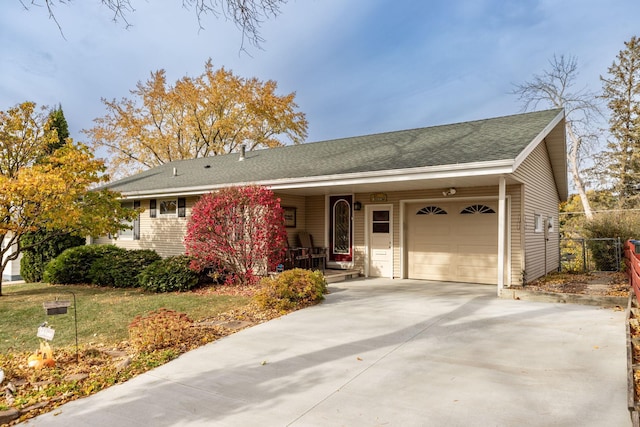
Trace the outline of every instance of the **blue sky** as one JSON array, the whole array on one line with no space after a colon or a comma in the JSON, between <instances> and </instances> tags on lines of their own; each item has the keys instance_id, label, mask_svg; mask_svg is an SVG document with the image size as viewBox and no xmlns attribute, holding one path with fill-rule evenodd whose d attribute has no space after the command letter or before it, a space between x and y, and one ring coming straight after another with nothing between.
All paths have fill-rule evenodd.
<instances>
[{"instance_id":1,"label":"blue sky","mask_svg":"<svg viewBox=\"0 0 640 427\"><path fill-rule=\"evenodd\" d=\"M0 6L0 111L27 100L43 105L62 105L74 140L86 141L80 130L90 128L93 120L106 112L100 99L126 98L137 82L147 80L150 72L164 68L171 83L186 75L200 75L209 57L216 67L223 66L241 76L277 81L281 93L297 92L296 101L310 123L307 142L463 121L518 113L522 109L516 97L510 94L514 83L521 83L547 68L553 54L577 56L580 69L580 85L598 91L601 87L600 79L630 36L639 35L640 2L636 0L525 0L521 1L475 0L289 0L279 17L265 22L260 31L265 40L261 50L247 45L248 54L240 52L241 34L232 23L208 15L202 23L205 28L199 32L195 12L182 9L180 0L131 0L137 11L128 15L131 28L112 22L111 12L95 0L78 1L56 7L56 15L65 35L64 39L44 8L33 7L25 12L19 0L4 0Z\"/></svg>"}]
</instances>

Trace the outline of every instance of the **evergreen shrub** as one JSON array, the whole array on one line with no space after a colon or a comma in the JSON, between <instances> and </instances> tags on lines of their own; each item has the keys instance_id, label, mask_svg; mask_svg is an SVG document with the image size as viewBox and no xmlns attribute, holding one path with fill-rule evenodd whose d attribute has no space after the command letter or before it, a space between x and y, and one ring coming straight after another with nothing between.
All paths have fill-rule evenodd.
<instances>
[{"instance_id":1,"label":"evergreen shrub","mask_svg":"<svg viewBox=\"0 0 640 427\"><path fill-rule=\"evenodd\" d=\"M48 231L39 231L24 234L21 239L21 246L26 247L40 241L44 241L31 248L23 250L20 262L20 274L26 282L38 282L42 281L45 268L49 261L55 258L68 248L80 246L85 244L85 238L68 234L54 237L47 238Z\"/></svg>"},{"instance_id":2,"label":"evergreen shrub","mask_svg":"<svg viewBox=\"0 0 640 427\"><path fill-rule=\"evenodd\" d=\"M139 286L148 291L159 292L187 291L198 285L199 279L199 274L190 268L191 259L184 255L180 255L163 259L155 262L146 267L138 276Z\"/></svg>"},{"instance_id":3,"label":"evergreen shrub","mask_svg":"<svg viewBox=\"0 0 640 427\"><path fill-rule=\"evenodd\" d=\"M65 250L60 255L49 262L46 267L43 276L43 281L53 284L87 284L91 283L89 272L94 261L99 258L110 252L118 252L124 250L113 245L89 245L70 248Z\"/></svg>"},{"instance_id":4,"label":"evergreen shrub","mask_svg":"<svg viewBox=\"0 0 640 427\"><path fill-rule=\"evenodd\" d=\"M89 278L91 283L99 286L123 288L132 287L137 287L139 284L137 276L148 266L162 258L153 250L144 249L136 250L128 250L120 249L104 253L101 257L95 259L88 273Z\"/></svg>"}]
</instances>

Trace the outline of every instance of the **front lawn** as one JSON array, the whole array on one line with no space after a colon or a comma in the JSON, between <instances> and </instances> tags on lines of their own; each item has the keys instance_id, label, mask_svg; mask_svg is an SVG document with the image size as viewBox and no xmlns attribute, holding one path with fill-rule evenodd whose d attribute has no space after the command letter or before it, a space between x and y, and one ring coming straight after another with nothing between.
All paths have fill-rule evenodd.
<instances>
[{"instance_id":1,"label":"front lawn","mask_svg":"<svg viewBox=\"0 0 640 427\"><path fill-rule=\"evenodd\" d=\"M141 290L86 286L34 284L6 285L0 298L0 368L5 379L0 381L4 396L0 403L0 424L14 424L55 408L69 401L90 395L114 384L120 383L169 361L190 350L245 328L320 302L326 292L326 282L322 273L293 269L253 286L212 286L181 293L149 293ZM34 354L42 340L37 337L38 326L45 322L56 331L51 343L54 360ZM75 293L77 303L64 314L47 315L43 306L45 302L72 301ZM77 313L79 350L76 354L74 319ZM50 351L43 349L45 356Z\"/></svg>"},{"instance_id":2,"label":"front lawn","mask_svg":"<svg viewBox=\"0 0 640 427\"><path fill-rule=\"evenodd\" d=\"M137 315L143 315L160 308L166 308L187 314L192 320L197 321L246 305L250 299L245 296L222 295L203 292L168 293L164 294L146 293L138 289L127 289L86 286L34 284L3 285L3 295L0 299L0 354L9 352L35 351L38 347L40 339L36 337L38 325L46 321L56 331L52 344L53 348L75 345L74 309L72 305L64 315L47 316L43 307L44 302L57 300L67 300L73 302L73 295L68 291L75 293L77 304L78 339L81 347L94 346L115 346L128 338L127 326Z\"/></svg>"},{"instance_id":3,"label":"front lawn","mask_svg":"<svg viewBox=\"0 0 640 427\"><path fill-rule=\"evenodd\" d=\"M165 363L187 351L254 324L271 319L284 313L262 308L251 302L250 295L256 290L232 288L221 289L205 288L197 291L164 294L146 293L138 289L122 289L85 286L34 284L3 285L3 295L0 299L0 369L4 371L3 395L0 399L0 418L12 425L53 409L68 401L87 396ZM37 369L29 366L29 358L39 347L41 341L37 336L37 328L45 321L56 331L51 344L56 367ZM69 307L66 314L46 316L43 302L59 300L74 300L68 290L76 294L79 350L76 362L74 307ZM149 339L157 332L175 331L178 327L178 340L170 339L165 347L142 351L132 343ZM133 340L129 339L128 326L138 316L145 316L151 312L161 313L155 320L157 328L143 328ZM185 323L178 313L186 313L193 323Z\"/></svg>"}]
</instances>

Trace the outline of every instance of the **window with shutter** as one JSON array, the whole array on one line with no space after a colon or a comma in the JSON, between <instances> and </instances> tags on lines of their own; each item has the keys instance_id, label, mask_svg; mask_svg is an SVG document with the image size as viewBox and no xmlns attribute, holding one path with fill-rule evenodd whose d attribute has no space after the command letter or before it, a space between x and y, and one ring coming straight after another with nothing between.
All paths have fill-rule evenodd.
<instances>
[{"instance_id":1,"label":"window with shutter","mask_svg":"<svg viewBox=\"0 0 640 427\"><path fill-rule=\"evenodd\" d=\"M134 218L133 225L133 239L136 240L140 240L140 215L139 213L135 219ZM140 208L140 201L134 201L133 205L134 209L136 209Z\"/></svg>"},{"instance_id":2,"label":"window with shutter","mask_svg":"<svg viewBox=\"0 0 640 427\"><path fill-rule=\"evenodd\" d=\"M178 217L186 217L186 199L184 198L178 198Z\"/></svg>"}]
</instances>

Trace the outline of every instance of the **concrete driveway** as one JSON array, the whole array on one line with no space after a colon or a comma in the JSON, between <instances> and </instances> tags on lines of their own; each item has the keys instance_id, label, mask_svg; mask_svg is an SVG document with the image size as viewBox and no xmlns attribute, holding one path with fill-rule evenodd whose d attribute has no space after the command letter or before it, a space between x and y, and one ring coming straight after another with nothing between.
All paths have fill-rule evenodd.
<instances>
[{"instance_id":1,"label":"concrete driveway","mask_svg":"<svg viewBox=\"0 0 640 427\"><path fill-rule=\"evenodd\" d=\"M251 328L191 352L166 365L90 397L73 402L28 422L28 426L447 426L631 426L626 406L626 370L624 313L593 307L496 299L494 286L379 279L363 279L333 284L324 303Z\"/></svg>"}]
</instances>

